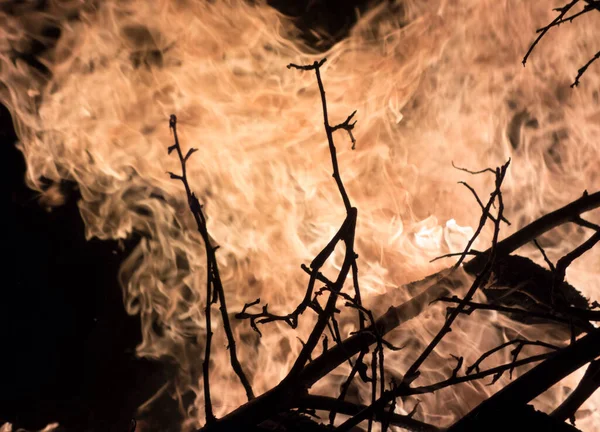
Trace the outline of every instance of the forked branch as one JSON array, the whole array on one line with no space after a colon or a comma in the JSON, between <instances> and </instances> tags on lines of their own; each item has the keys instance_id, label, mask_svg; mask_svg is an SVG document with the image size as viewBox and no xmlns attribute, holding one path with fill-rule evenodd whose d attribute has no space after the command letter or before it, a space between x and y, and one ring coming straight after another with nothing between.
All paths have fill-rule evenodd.
<instances>
[{"instance_id":1,"label":"forked branch","mask_svg":"<svg viewBox=\"0 0 600 432\"><path fill-rule=\"evenodd\" d=\"M600 0L584 0L585 5L583 7L580 11L570 15L566 15L582 0L572 0L571 2L561 7L554 9L559 15L547 25L537 30L538 35L530 46L521 63L525 66L528 59L537 45L548 32L551 29L565 23L570 23L581 16L593 11L600 12ZM580 83L580 79L592 64L593 63L600 58L600 51L598 51L591 59L578 70L574 81L571 85L571 87L576 87Z\"/></svg>"}]
</instances>

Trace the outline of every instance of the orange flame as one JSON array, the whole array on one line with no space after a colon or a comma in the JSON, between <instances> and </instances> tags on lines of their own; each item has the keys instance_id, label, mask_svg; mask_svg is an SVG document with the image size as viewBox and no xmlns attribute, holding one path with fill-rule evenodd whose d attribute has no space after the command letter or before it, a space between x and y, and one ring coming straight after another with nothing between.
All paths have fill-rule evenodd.
<instances>
[{"instance_id":1,"label":"orange flame","mask_svg":"<svg viewBox=\"0 0 600 432\"><path fill-rule=\"evenodd\" d=\"M0 15L0 100L10 108L27 163L27 184L42 192L41 178L76 181L81 191L80 209L88 238L123 239L138 231L145 238L122 266L120 277L127 312L142 316L143 337L138 356L171 359L181 367L176 392L196 391L195 409L189 410L186 428L202 422L201 362L204 327L203 250L179 186L164 173L176 170L176 162L165 155L171 140L166 120L172 111L179 116L181 143L201 149L189 165L191 185L205 205L211 235L221 247L218 254L230 312L240 311L244 303L259 297L274 310L290 311L302 296L307 279L298 266L312 259L343 220L343 209L332 180L316 86L310 74L289 73L285 64L312 62L311 51L300 42L290 21L264 4L250 5L238 0L217 1L92 1L53 2L45 13L24 11L18 16ZM548 35L525 68L519 64L537 28L551 19L551 5L531 0L402 1L402 8L380 5L361 17L349 36L329 49L323 72L332 122L336 124L357 108L356 151L341 134L337 139L340 168L349 194L359 210L356 248L360 257L361 283L367 303L383 293L392 301L405 301L415 294L397 287L435 272L449 262L429 263L433 257L462 249L477 223L479 209L469 193L455 184L465 176L452 168L451 162L474 168L494 166L512 157L513 163L505 184L506 214L513 224L504 234L600 185L599 68L590 68L578 89L568 89L578 66L591 56L585 41L598 37L598 20L591 16ZM251 373L255 391L260 394L276 384L288 370L313 322L305 315L297 331L273 323L259 340L244 322L236 325L241 361ZM526 327L491 312L460 321L422 370L429 381L448 376L450 352L470 359L505 340L505 334L485 324L495 321L516 334L535 338L547 331L541 327ZM423 397L423 419L439 425L449 425L497 388L477 382ZM216 319L213 373L215 414L224 415L246 400L228 364L223 336ZM60 39L39 59L52 76L44 77L20 61L13 62L6 53L41 35L47 22L61 26ZM443 321L444 308L436 305L395 333L397 346L416 337L425 345ZM598 248L571 266L567 278L587 296L599 297ZM541 239L553 260L583 240L584 232L567 227ZM551 410L583 373L564 381L537 401L539 408ZM577 425L591 432L600 422L598 396L583 407L590 414ZM406 350L387 356L388 366L401 373L412 360ZM316 385L314 391L334 395L341 370ZM490 189L491 179L470 178L479 191ZM61 203L55 189L49 190L46 203ZM520 252L542 263L534 247ZM413 401L398 405L398 412L410 411ZM379 313L389 305L374 304Z\"/></svg>"}]
</instances>

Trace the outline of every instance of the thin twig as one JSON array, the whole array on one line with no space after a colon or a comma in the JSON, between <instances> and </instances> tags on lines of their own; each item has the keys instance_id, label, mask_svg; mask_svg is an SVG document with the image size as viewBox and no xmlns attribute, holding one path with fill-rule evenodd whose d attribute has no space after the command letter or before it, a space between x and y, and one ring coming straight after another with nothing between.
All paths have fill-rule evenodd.
<instances>
[{"instance_id":1,"label":"thin twig","mask_svg":"<svg viewBox=\"0 0 600 432\"><path fill-rule=\"evenodd\" d=\"M309 408L317 410L321 410L330 411L334 410L340 413L348 415L353 415L361 411L366 406L351 403L346 401L340 401L335 398L317 395L307 395L300 398L294 405L299 408ZM414 419L406 415L395 414L393 412L389 415L391 424L413 432L441 432L441 429L434 426ZM382 422L384 421L383 415L376 415L375 420ZM386 418L389 413L385 413Z\"/></svg>"},{"instance_id":2,"label":"thin twig","mask_svg":"<svg viewBox=\"0 0 600 432\"><path fill-rule=\"evenodd\" d=\"M474 175L482 174L488 172L494 175L496 174L494 169L490 168L489 167L478 171L472 170L462 167L455 165L454 161L451 161L451 163L452 167L458 170Z\"/></svg>"},{"instance_id":3,"label":"thin twig","mask_svg":"<svg viewBox=\"0 0 600 432\"><path fill-rule=\"evenodd\" d=\"M537 30L538 35L527 51L522 61L524 67L527 61L527 60L537 45L550 29L566 22L571 22L575 19L593 10L600 11L600 2L596 0L584 0L586 4L581 11L568 16L565 15L581 0L574 0L562 7L554 9L560 14L547 25ZM573 88L579 85L580 79L587 70L594 62L600 58L600 51L598 51L591 59L578 70L574 81L570 87Z\"/></svg>"},{"instance_id":4,"label":"thin twig","mask_svg":"<svg viewBox=\"0 0 600 432\"><path fill-rule=\"evenodd\" d=\"M314 70L315 72L320 93L322 105L323 117L324 125L327 137L333 169L333 178L335 179L347 213L350 214L352 207L349 198L342 181L339 170L337 159L337 154L333 139L333 132L338 129L351 130L354 126L356 122L349 125L348 123L352 118L356 111L349 116L344 123L333 126L330 125L328 116L326 94L322 80L320 71L320 67L328 60L324 57L321 61L316 61L311 65L303 65L301 66L291 63L286 67L297 69L303 71L307 71Z\"/></svg>"},{"instance_id":5,"label":"thin twig","mask_svg":"<svg viewBox=\"0 0 600 432\"><path fill-rule=\"evenodd\" d=\"M236 344L231 327L227 310L225 296L219 272L218 264L215 253L216 249L211 243L207 228L206 219L201 206L197 198L190 188L187 176L186 164L192 154L198 150L194 148L190 148L184 157L177 135L177 119L175 115L171 115L170 120L170 127L173 132L175 143L169 147L169 153L176 149L179 158L182 171L181 175L170 173L171 178L181 181L185 188L188 200L188 204L196 222L198 230L203 238L207 259L207 284L212 286L218 297L223 324L228 342L228 347L230 355L230 362L234 371L237 375L245 390L248 400L254 399L254 393L237 357ZM210 296L209 297L210 290L207 285L207 302L208 304ZM207 410L207 422L209 419L211 410ZM207 305L208 317L210 314L209 305ZM207 336L210 332L210 327L207 327ZM207 326L211 321L207 318ZM207 373L205 380L209 377Z\"/></svg>"},{"instance_id":6,"label":"thin twig","mask_svg":"<svg viewBox=\"0 0 600 432\"><path fill-rule=\"evenodd\" d=\"M187 177L187 161L189 157L196 150L192 148L185 157L182 152L177 133L177 120L175 115L171 115L170 122L170 127L173 133L175 142L168 150L170 154L175 149L179 158L182 172L181 176L177 176L172 173L170 177L181 180L184 185L188 199L188 204L193 215L196 220L198 229L202 236L205 244L206 254L206 271L207 275L206 290L206 297L205 318L206 332L205 353L203 361L203 383L206 423L211 425L216 419L212 407L210 388L210 360L212 339L211 310L211 292L213 288L213 275L211 257L208 251L212 246L210 245L204 215L199 205L196 205L197 201L189 185Z\"/></svg>"},{"instance_id":7,"label":"thin twig","mask_svg":"<svg viewBox=\"0 0 600 432\"><path fill-rule=\"evenodd\" d=\"M472 187L467 183L463 181L459 181L458 183L466 187L473 195L476 200L482 211L485 211L485 207L474 188ZM511 225L511 224L503 215L501 220L507 224L507 225ZM488 212L488 213L487 217L491 220L495 222L495 218ZM477 174L485 171L480 171L478 172L473 172L473 174ZM465 169L460 169L463 170Z\"/></svg>"},{"instance_id":8,"label":"thin twig","mask_svg":"<svg viewBox=\"0 0 600 432\"><path fill-rule=\"evenodd\" d=\"M462 376L452 376L445 380L433 384L416 387L408 387L396 392L396 397L401 397L421 394L432 393L442 389L464 383L482 379L490 376L494 377L492 382L495 382L503 373L525 365L538 362L548 358L554 353L544 353L513 361L482 371Z\"/></svg>"},{"instance_id":9,"label":"thin twig","mask_svg":"<svg viewBox=\"0 0 600 432\"><path fill-rule=\"evenodd\" d=\"M580 79L587 70L594 62L600 58L600 51L598 51L590 60L579 69L578 69L576 77L574 81L571 85L572 88L578 86L580 82Z\"/></svg>"},{"instance_id":10,"label":"thin twig","mask_svg":"<svg viewBox=\"0 0 600 432\"><path fill-rule=\"evenodd\" d=\"M547 255L542 247L538 242L536 238L533 241L535 245L541 253L543 257L551 272L555 272L555 267L554 265L549 259Z\"/></svg>"},{"instance_id":11,"label":"thin twig","mask_svg":"<svg viewBox=\"0 0 600 432\"><path fill-rule=\"evenodd\" d=\"M480 373L480 366L482 362L492 355L501 350L509 346L513 345L517 345L517 348L512 352L513 356L513 362L517 360L519 354L524 346L530 345L531 346L539 346L550 349L555 350L561 349L560 347L541 341L531 341L523 339L515 339L506 342L498 346L487 351L480 356L471 366L467 367L466 371L466 375L470 375L474 369L475 370Z\"/></svg>"},{"instance_id":12,"label":"thin twig","mask_svg":"<svg viewBox=\"0 0 600 432\"><path fill-rule=\"evenodd\" d=\"M486 281L493 265L494 253L492 253L484 269L476 278L473 284L463 299L458 305L450 314L442 327L428 346L406 372L405 379L411 380L416 377L417 372L422 364L443 338L450 330L453 323L465 307L467 302L471 301L476 292L484 281ZM479 226L472 238L473 241L477 233L482 230L493 202L497 199L499 203L498 214L498 218L495 222L494 237L493 236L492 249L497 243L498 239L499 225L503 212L502 194L500 188L505 177L510 160L501 167L496 169L496 187L483 211ZM465 251L471 246L468 243Z\"/></svg>"},{"instance_id":13,"label":"thin twig","mask_svg":"<svg viewBox=\"0 0 600 432\"><path fill-rule=\"evenodd\" d=\"M569 16L557 21L554 21L547 26L545 26L536 30L536 33L541 33L545 28L557 27L561 24L566 23L571 23L577 18L597 8L597 6L587 1L588 3L582 10Z\"/></svg>"},{"instance_id":14,"label":"thin twig","mask_svg":"<svg viewBox=\"0 0 600 432\"><path fill-rule=\"evenodd\" d=\"M526 62L536 46L549 30L563 20L568 11L577 4L580 0L572 0L571 2L564 6L560 8L554 9L560 13L551 23L537 31L539 34L529 48L524 57L522 61L523 66L525 66Z\"/></svg>"},{"instance_id":15,"label":"thin twig","mask_svg":"<svg viewBox=\"0 0 600 432\"><path fill-rule=\"evenodd\" d=\"M580 226L597 231L600 231L600 225L592 223L592 222L585 220L579 216L577 216L571 221L574 223Z\"/></svg>"},{"instance_id":16,"label":"thin twig","mask_svg":"<svg viewBox=\"0 0 600 432\"><path fill-rule=\"evenodd\" d=\"M478 226L465 247L462 255L453 267L455 269L459 267L466 257L466 255L474 242L481 232L486 223L487 219L491 216L490 210L496 199L501 200L501 194L498 186L491 194L486 206L482 208L482 214ZM500 183L501 185L511 160L509 159L502 167L496 168L496 184ZM499 221L502 220L503 214L499 209L498 214ZM465 169L461 169L473 174L478 174L486 171L471 172ZM493 218L494 225L497 225L497 221ZM490 251L494 250L495 244L494 243Z\"/></svg>"}]
</instances>

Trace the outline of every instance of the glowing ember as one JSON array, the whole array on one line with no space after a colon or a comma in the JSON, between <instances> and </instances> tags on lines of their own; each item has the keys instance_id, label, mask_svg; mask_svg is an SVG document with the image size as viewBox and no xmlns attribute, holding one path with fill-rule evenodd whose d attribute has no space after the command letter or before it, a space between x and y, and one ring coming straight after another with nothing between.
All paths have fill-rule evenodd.
<instances>
[{"instance_id":1,"label":"glowing ember","mask_svg":"<svg viewBox=\"0 0 600 432\"><path fill-rule=\"evenodd\" d=\"M287 71L286 63L310 63L315 59L297 38L291 22L264 4L250 6L240 1L109 1L60 2L43 13L25 11L18 17L0 16L0 100L11 109L28 167L27 183L41 192L48 206L62 202L56 188L47 189L41 179L76 181L81 191L80 209L89 238L123 239L138 231L145 237L123 265L120 275L127 312L141 315L144 336L137 355L172 360L180 366L174 398L190 390L198 394L185 424L188 429L203 422L201 368L203 350L205 286L203 248L180 189L164 172L177 170L177 162L165 156L165 147L172 140L166 123L170 113L178 114L182 145L200 148L188 168L191 185L204 202L211 236L220 247L218 257L230 312L240 311L245 303L259 297L275 311L289 312L303 295L307 279L299 264L309 262L342 223L344 212L332 178L314 77ZM332 122L338 123L357 108L356 150L340 136L337 141L340 166L348 192L359 211L356 243L364 301L381 314L390 305L375 301L385 295L396 304L418 294L396 288L447 267L451 261L429 262L433 257L462 250L477 224L479 209L469 191L455 184L466 177L451 164L476 168L499 165L511 157L513 162L503 188L510 227L504 228L504 235L581 195L584 189L600 186L600 72L592 66L577 90L568 89L577 67L594 54L583 42L599 35L597 17L583 17L578 26L561 28L560 35L550 34L525 69L520 62L532 39L533 30L551 20L551 8L546 2L481 0L448 1L402 2L402 9L379 6L362 17L349 36L329 50L323 72ZM234 322L240 360L250 374L256 394L263 393L284 378L314 320L306 314L296 331L274 323L260 340L247 323ZM505 332L468 320L460 321L423 368L430 382L448 375L454 365L448 358L458 352L470 360L507 339L506 332L533 339L545 332L544 326L526 326L491 312L481 315L482 322L497 321ZM421 419L441 426L448 425L510 380L505 376L494 387L478 382L422 396ZM245 402L245 395L229 365L220 319L214 321L212 381L215 414L220 417ZM48 80L23 63L9 59L10 48L42 34L43 23L58 22L63 30L58 43L39 60L52 73ZM598 247L570 266L567 279L587 296L600 299L599 252ZM417 338L425 346L445 318L442 305L432 307L395 334L395 345ZM584 240L584 231L564 228L541 239L553 260ZM539 409L551 411L583 374L581 370L535 401ZM595 431L600 424L599 395L585 403L577 427ZM346 366L315 385L314 392L334 395ZM387 357L387 366L401 374L414 359L403 351ZM469 179L478 190L490 190L492 177ZM529 246L520 252L542 263L538 250ZM487 247L492 232L488 230L474 247ZM397 412L407 413L414 404L398 402ZM336 251L334 266L339 267L344 253ZM77 20L66 20L75 8L81 14Z\"/></svg>"}]
</instances>

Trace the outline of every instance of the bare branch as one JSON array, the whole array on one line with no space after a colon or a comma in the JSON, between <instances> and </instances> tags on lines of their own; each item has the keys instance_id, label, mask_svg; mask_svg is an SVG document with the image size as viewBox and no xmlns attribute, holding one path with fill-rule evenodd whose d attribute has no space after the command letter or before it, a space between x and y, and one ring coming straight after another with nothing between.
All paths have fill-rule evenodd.
<instances>
[{"instance_id":1,"label":"bare branch","mask_svg":"<svg viewBox=\"0 0 600 432\"><path fill-rule=\"evenodd\" d=\"M421 365L442 339L450 330L452 324L465 307L467 302L471 301L476 292L484 281L488 278L490 272L496 255L493 251L484 269L476 278L465 297L451 313L440 330L428 346L407 371L405 377L411 380L418 370ZM495 223L494 237L492 243L492 250L498 241L499 227L499 222L502 218L503 208L502 195L500 189L502 183L505 177L510 160L506 164L501 167L496 169L496 187L484 209L479 226L472 238L465 248L467 251L477 234L483 227L487 218L487 215L493 202L497 198L499 203L498 218Z\"/></svg>"},{"instance_id":2,"label":"bare branch","mask_svg":"<svg viewBox=\"0 0 600 432\"><path fill-rule=\"evenodd\" d=\"M483 269L477 276L463 300L459 304L456 309L450 313L441 329L422 353L408 369L401 383L395 391L385 393L380 398L358 414L344 422L338 429L341 432L350 430L366 419L371 418L375 412L382 409L403 392L409 391L410 385L419 375L419 368L443 338L451 329L452 324L464 308L466 302L470 301L478 289L488 277L496 257L496 246L498 241L500 220L503 213L504 207L501 190L501 186L511 160L495 170L495 188L491 195L480 220L480 225L465 249L468 250L471 244L483 227L487 219L487 215L494 201L498 199L498 216L494 225L494 231L491 252Z\"/></svg>"},{"instance_id":3,"label":"bare branch","mask_svg":"<svg viewBox=\"0 0 600 432\"><path fill-rule=\"evenodd\" d=\"M561 405L560 405L549 415L558 420L564 421L570 419L573 425L575 422L575 415L580 406L600 387L600 360L594 360L589 365L582 379L574 390Z\"/></svg>"},{"instance_id":4,"label":"bare branch","mask_svg":"<svg viewBox=\"0 0 600 432\"><path fill-rule=\"evenodd\" d=\"M511 405L526 404L568 375L600 355L600 329L596 329L575 342L564 348L551 354L547 359L520 377L486 400L457 422L447 431L451 432L465 430L472 421L486 412Z\"/></svg>"},{"instance_id":5,"label":"bare branch","mask_svg":"<svg viewBox=\"0 0 600 432\"><path fill-rule=\"evenodd\" d=\"M475 363L468 367L466 371L466 375L470 375L474 369L479 373L481 363L486 359L497 352L509 346L513 345L517 345L517 347L513 352L513 362L517 362L518 355L524 346L528 345L535 346L539 346L550 349L555 350L561 349L560 347L540 341L531 341L523 339L515 339L506 342L496 347L489 350L483 354L477 359ZM512 375L512 368L511 373Z\"/></svg>"},{"instance_id":6,"label":"bare branch","mask_svg":"<svg viewBox=\"0 0 600 432\"><path fill-rule=\"evenodd\" d=\"M494 175L495 175L495 171L489 167L478 171L469 170L469 169L455 165L454 161L451 161L452 166L456 169L462 171L463 171L472 175L476 175L488 172Z\"/></svg>"},{"instance_id":7,"label":"bare branch","mask_svg":"<svg viewBox=\"0 0 600 432\"><path fill-rule=\"evenodd\" d=\"M568 16L565 15L581 0L574 0L562 7L554 9L560 14L547 25L537 30L538 35L534 41L530 46L522 61L524 67L527 61L527 60L537 45L550 29L566 22L571 22L575 19L593 10L600 11L600 1L594 0L584 0L586 4L581 11ZM578 70L575 80L571 85L571 89L579 85L580 79L587 70L594 62L600 58L600 51L598 51L591 59Z\"/></svg>"},{"instance_id":8,"label":"bare branch","mask_svg":"<svg viewBox=\"0 0 600 432\"><path fill-rule=\"evenodd\" d=\"M579 69L578 69L576 77L574 81L571 85L572 88L578 86L580 82L580 79L587 70L594 62L600 58L600 51L598 51L590 60Z\"/></svg>"},{"instance_id":9,"label":"bare branch","mask_svg":"<svg viewBox=\"0 0 600 432\"><path fill-rule=\"evenodd\" d=\"M359 405L325 396L307 395L299 399L294 405L300 408L311 408L317 410L333 411L334 410L340 413L348 415L353 415L359 412L367 406ZM416 420L409 416L396 414L392 412L390 416L390 424L394 425L413 432L440 432L440 429L432 425ZM384 417L389 415L386 413L381 415L376 415L375 420L382 422L384 421Z\"/></svg>"},{"instance_id":10,"label":"bare branch","mask_svg":"<svg viewBox=\"0 0 600 432\"><path fill-rule=\"evenodd\" d=\"M538 242L537 239L534 239L533 241L535 245L541 253L544 259L550 270L550 271L554 272L555 271L555 267L554 265L549 259L545 252L545 251Z\"/></svg>"},{"instance_id":11,"label":"bare branch","mask_svg":"<svg viewBox=\"0 0 600 432\"><path fill-rule=\"evenodd\" d=\"M539 42L551 28L555 26L564 19L565 15L569 12L569 10L577 4L580 0L572 0L571 2L564 6L555 10L559 12L559 14L551 23L537 31L539 34L531 45L524 57L522 61L523 66L525 66L526 62L536 46Z\"/></svg>"},{"instance_id":12,"label":"bare branch","mask_svg":"<svg viewBox=\"0 0 600 432\"><path fill-rule=\"evenodd\" d=\"M554 273L554 276L552 288L552 300L554 301L555 294L558 292L559 285L562 284L566 275L566 271L572 262L594 247L600 240L600 231L596 231L592 236L579 246L558 260Z\"/></svg>"},{"instance_id":13,"label":"bare branch","mask_svg":"<svg viewBox=\"0 0 600 432\"><path fill-rule=\"evenodd\" d=\"M543 216L511 235L499 242L496 248L499 256L505 256L511 254L519 248L539 237L545 233L565 223L574 221L581 214L594 209L600 207L600 191L588 195L587 190L580 198L568 204L563 207ZM486 257L491 251L491 247L470 261L465 264L465 270L473 274L484 265Z\"/></svg>"},{"instance_id":14,"label":"bare branch","mask_svg":"<svg viewBox=\"0 0 600 432\"><path fill-rule=\"evenodd\" d=\"M178 176L171 173L171 177L183 181L188 200L188 204L204 242L207 260L207 287L206 310L207 342L204 363L204 384L205 398L209 401L205 403L207 424L214 420L210 403L210 395L208 377L208 368L210 353L211 326L210 315L210 300L211 287L218 296L223 324L227 338L231 364L246 392L248 400L254 399L254 393L237 357L236 342L232 332L226 305L226 301L215 253L217 248L211 245L205 217L198 199L192 191L188 183L186 164L194 149L190 149L184 158L177 134L177 119L175 115L171 115L169 124L174 136L175 144L169 147L169 153L176 149L181 164L182 174Z\"/></svg>"}]
</instances>

